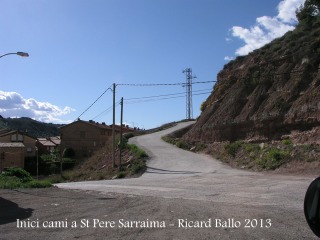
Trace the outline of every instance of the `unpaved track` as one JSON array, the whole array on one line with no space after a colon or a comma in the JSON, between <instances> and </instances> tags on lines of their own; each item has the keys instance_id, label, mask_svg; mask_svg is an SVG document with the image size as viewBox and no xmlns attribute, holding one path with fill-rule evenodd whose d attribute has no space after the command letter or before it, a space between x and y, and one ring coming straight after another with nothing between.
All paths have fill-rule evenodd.
<instances>
[{"instance_id":1,"label":"unpaved track","mask_svg":"<svg viewBox=\"0 0 320 240\"><path fill-rule=\"evenodd\" d=\"M25 219L29 215L31 220L37 218L51 220L57 220L67 218L69 222L84 219L89 220L91 224L93 219L112 220L118 223L119 219L130 220L155 220L165 222L165 228L144 228L140 227L126 228L93 228L92 225L86 228L42 229L17 229L14 222L7 221L4 225L0 223L0 239L152 239L316 239L307 226L303 213L303 199L307 186L312 179L307 177L282 176L270 174L254 173L231 168L208 156L184 151L162 141L161 136L189 124L183 123L171 129L156 133L132 139L132 142L145 149L151 157L146 173L139 178L103 181L94 181L56 184L61 189L12 191L8 190L0 191L3 201L13 208L26 209L32 212L25 215ZM179 225L179 219L191 221L203 221L212 220L209 228L189 228ZM240 221L241 227L230 226L231 221ZM220 220L225 221L226 225L221 226L215 222Z\"/></svg>"}]
</instances>

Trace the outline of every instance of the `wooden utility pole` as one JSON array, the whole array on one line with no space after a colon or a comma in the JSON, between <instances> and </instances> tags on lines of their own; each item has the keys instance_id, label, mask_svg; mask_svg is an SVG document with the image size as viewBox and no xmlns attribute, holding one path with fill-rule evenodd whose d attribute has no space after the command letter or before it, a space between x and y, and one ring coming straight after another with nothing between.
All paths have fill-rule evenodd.
<instances>
[{"instance_id":1,"label":"wooden utility pole","mask_svg":"<svg viewBox=\"0 0 320 240\"><path fill-rule=\"evenodd\" d=\"M116 85L114 82L113 87L113 117L112 134L112 165L114 169L115 167L115 99L116 89Z\"/></svg>"},{"instance_id":2,"label":"wooden utility pole","mask_svg":"<svg viewBox=\"0 0 320 240\"><path fill-rule=\"evenodd\" d=\"M121 108L121 113L120 128L120 142L119 153L120 151L119 158L119 171L121 171L121 156L123 144L123 139L122 135L123 129L123 96L121 99L121 104L120 102Z\"/></svg>"}]
</instances>

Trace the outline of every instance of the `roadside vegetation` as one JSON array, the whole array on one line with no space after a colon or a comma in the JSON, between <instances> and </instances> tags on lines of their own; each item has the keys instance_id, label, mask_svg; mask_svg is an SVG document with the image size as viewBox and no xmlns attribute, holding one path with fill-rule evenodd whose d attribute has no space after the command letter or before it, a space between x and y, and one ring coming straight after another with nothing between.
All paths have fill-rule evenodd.
<instances>
[{"instance_id":1,"label":"roadside vegetation","mask_svg":"<svg viewBox=\"0 0 320 240\"><path fill-rule=\"evenodd\" d=\"M79 162L71 169L65 170L60 174L55 174L47 177L48 180L54 183L73 181L96 180L103 180L108 179L123 178L138 177L145 171L146 167L146 161L148 157L147 153L143 150L133 144L128 144L128 139L133 136L130 134L124 136L122 145L119 144L116 150L115 157L115 167L113 167L112 158L112 147L111 143L106 147L100 149L94 152L93 155ZM120 148L121 150L121 167L119 170Z\"/></svg>"},{"instance_id":2,"label":"roadside vegetation","mask_svg":"<svg viewBox=\"0 0 320 240\"><path fill-rule=\"evenodd\" d=\"M0 189L6 189L27 188L42 188L51 187L52 185L50 181L44 180L35 180L28 172L23 169L19 168L8 168L8 169L1 173L0 174Z\"/></svg>"},{"instance_id":3,"label":"roadside vegetation","mask_svg":"<svg viewBox=\"0 0 320 240\"><path fill-rule=\"evenodd\" d=\"M181 134L175 133L162 137L163 140L178 147L186 150L208 154L229 165L236 168L245 169L255 171L272 171L276 170L281 172L281 169L287 169L288 171L293 173L299 171L308 171L308 164L310 169L314 164L319 162L320 156L320 146L315 144L294 144L292 140L288 139L258 143L252 143L240 140L233 142L217 142L213 143L191 142L187 141L180 137L177 137ZM303 166L303 168L299 170L299 166Z\"/></svg>"}]
</instances>

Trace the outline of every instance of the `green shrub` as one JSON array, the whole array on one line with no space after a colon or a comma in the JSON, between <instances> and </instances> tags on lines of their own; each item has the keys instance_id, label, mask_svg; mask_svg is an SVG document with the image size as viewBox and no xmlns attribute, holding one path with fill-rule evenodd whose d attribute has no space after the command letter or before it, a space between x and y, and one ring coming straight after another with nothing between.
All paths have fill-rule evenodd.
<instances>
[{"instance_id":1,"label":"green shrub","mask_svg":"<svg viewBox=\"0 0 320 240\"><path fill-rule=\"evenodd\" d=\"M123 135L123 139L124 138L127 140L135 136L134 135L132 132L128 132L130 133L126 133Z\"/></svg>"},{"instance_id":2,"label":"green shrub","mask_svg":"<svg viewBox=\"0 0 320 240\"><path fill-rule=\"evenodd\" d=\"M1 173L5 176L13 176L17 178L22 182L27 182L32 180L30 173L21 168L17 168L13 167L15 168L9 168L3 173Z\"/></svg>"},{"instance_id":3,"label":"green shrub","mask_svg":"<svg viewBox=\"0 0 320 240\"><path fill-rule=\"evenodd\" d=\"M286 139L281 142L285 145L292 145L292 141L290 139Z\"/></svg>"},{"instance_id":4,"label":"green shrub","mask_svg":"<svg viewBox=\"0 0 320 240\"><path fill-rule=\"evenodd\" d=\"M52 186L51 182L46 180L42 180L40 181L36 180L32 180L32 181L27 182L23 184L23 187L26 188L47 188Z\"/></svg>"},{"instance_id":5,"label":"green shrub","mask_svg":"<svg viewBox=\"0 0 320 240\"><path fill-rule=\"evenodd\" d=\"M125 172L120 172L117 174L117 178L120 179L125 177L126 176Z\"/></svg>"},{"instance_id":6,"label":"green shrub","mask_svg":"<svg viewBox=\"0 0 320 240\"><path fill-rule=\"evenodd\" d=\"M224 147L228 154L232 155L234 158L236 154L239 149L243 143L243 141L236 141L232 143L230 143L225 145Z\"/></svg>"},{"instance_id":7,"label":"green shrub","mask_svg":"<svg viewBox=\"0 0 320 240\"><path fill-rule=\"evenodd\" d=\"M188 149L188 145L182 140L180 140L176 142L176 146L179 148L184 149Z\"/></svg>"},{"instance_id":8,"label":"green shrub","mask_svg":"<svg viewBox=\"0 0 320 240\"><path fill-rule=\"evenodd\" d=\"M44 181L46 180L40 181L36 180L32 180L24 182L23 182L18 178L15 176L6 176L2 174L0 176L0 189L8 189L27 188L44 188L51 187L52 185L50 181Z\"/></svg>"},{"instance_id":9,"label":"green shrub","mask_svg":"<svg viewBox=\"0 0 320 240\"><path fill-rule=\"evenodd\" d=\"M246 143L245 145L244 143L244 148L245 148L247 152L255 152L260 150L260 146L258 144Z\"/></svg>"},{"instance_id":10,"label":"green shrub","mask_svg":"<svg viewBox=\"0 0 320 240\"><path fill-rule=\"evenodd\" d=\"M20 188L22 184L22 183L17 177L11 176L6 176L2 174L0 174L0 189L13 189Z\"/></svg>"},{"instance_id":11,"label":"green shrub","mask_svg":"<svg viewBox=\"0 0 320 240\"><path fill-rule=\"evenodd\" d=\"M203 102L202 103L200 107L200 111L203 112L207 107L207 102L205 101Z\"/></svg>"},{"instance_id":12,"label":"green shrub","mask_svg":"<svg viewBox=\"0 0 320 240\"><path fill-rule=\"evenodd\" d=\"M289 155L289 152L281 150L274 148L270 148L268 152L260 159L257 162L258 165L264 169L269 170L273 170L279 167L283 164L285 163L286 159Z\"/></svg>"},{"instance_id":13,"label":"green shrub","mask_svg":"<svg viewBox=\"0 0 320 240\"><path fill-rule=\"evenodd\" d=\"M43 181L33 180L33 179L29 173L23 169L19 168L8 168L6 171L1 174L0 175L0 189L6 189L27 188L42 188L51 187L52 185L50 181Z\"/></svg>"},{"instance_id":14,"label":"green shrub","mask_svg":"<svg viewBox=\"0 0 320 240\"><path fill-rule=\"evenodd\" d=\"M146 166L145 162L142 160L134 162L132 167L131 169L132 173L137 174L145 170Z\"/></svg>"},{"instance_id":15,"label":"green shrub","mask_svg":"<svg viewBox=\"0 0 320 240\"><path fill-rule=\"evenodd\" d=\"M133 144L129 144L127 145L130 150L132 151L136 158L140 159L143 158L148 157L147 153L143 150L137 147L137 146Z\"/></svg>"}]
</instances>

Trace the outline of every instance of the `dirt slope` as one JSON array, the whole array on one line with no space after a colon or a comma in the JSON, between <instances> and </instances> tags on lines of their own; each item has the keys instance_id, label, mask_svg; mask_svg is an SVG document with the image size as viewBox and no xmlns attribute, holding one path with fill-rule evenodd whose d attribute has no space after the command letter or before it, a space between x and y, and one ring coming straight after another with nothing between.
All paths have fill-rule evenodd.
<instances>
[{"instance_id":1,"label":"dirt slope","mask_svg":"<svg viewBox=\"0 0 320 240\"><path fill-rule=\"evenodd\" d=\"M282 135L295 134L295 141L302 143L307 140L314 143L319 143L320 102L320 19L319 14L307 20L302 19L294 31L290 31L282 37L253 52L246 56L240 57L224 66L223 70L217 75L217 81L211 94L201 107L203 111L197 122L189 132L183 137L187 140L208 142L223 141L234 141L240 139L245 139L253 141L264 141L274 139L281 139Z\"/></svg>"}]
</instances>

